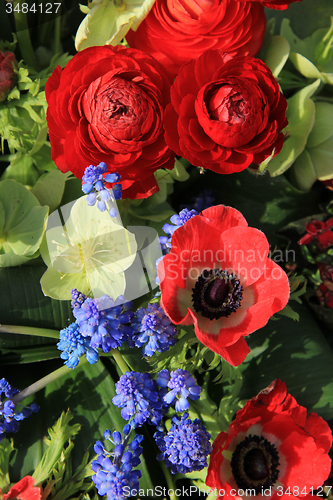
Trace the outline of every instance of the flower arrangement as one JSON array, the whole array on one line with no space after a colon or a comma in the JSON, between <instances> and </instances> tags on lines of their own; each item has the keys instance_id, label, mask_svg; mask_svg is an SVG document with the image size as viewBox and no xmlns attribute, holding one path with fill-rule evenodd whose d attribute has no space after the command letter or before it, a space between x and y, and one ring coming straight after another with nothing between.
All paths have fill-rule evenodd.
<instances>
[{"instance_id":1,"label":"flower arrangement","mask_svg":"<svg viewBox=\"0 0 333 500\"><path fill-rule=\"evenodd\" d=\"M272 499L333 498L331 465L333 408L333 144L332 140L333 10L330 0L96 0L80 6L71 0L52 3L17 0L5 2L1 18L0 63L0 364L0 500L113 500L162 498L166 500L236 498Z\"/></svg>"}]
</instances>

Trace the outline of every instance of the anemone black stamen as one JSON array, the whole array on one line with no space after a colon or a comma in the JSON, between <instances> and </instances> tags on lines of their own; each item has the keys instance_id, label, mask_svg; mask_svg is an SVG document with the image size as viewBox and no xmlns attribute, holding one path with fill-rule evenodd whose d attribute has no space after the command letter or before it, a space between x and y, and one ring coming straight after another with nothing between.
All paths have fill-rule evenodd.
<instances>
[{"instance_id":1,"label":"anemone black stamen","mask_svg":"<svg viewBox=\"0 0 333 500\"><path fill-rule=\"evenodd\" d=\"M260 493L265 489L272 487L277 481L279 474L279 456L275 446L262 436L248 435L242 442L238 444L232 456L231 463L232 473L238 488L246 490L247 489L255 490L256 494Z\"/></svg>"},{"instance_id":2,"label":"anemone black stamen","mask_svg":"<svg viewBox=\"0 0 333 500\"><path fill-rule=\"evenodd\" d=\"M240 282L234 274L218 269L212 269L210 270L204 270L198 279L193 289L192 300L195 311L212 320L222 317L226 317L237 310L243 297L243 288Z\"/></svg>"}]
</instances>

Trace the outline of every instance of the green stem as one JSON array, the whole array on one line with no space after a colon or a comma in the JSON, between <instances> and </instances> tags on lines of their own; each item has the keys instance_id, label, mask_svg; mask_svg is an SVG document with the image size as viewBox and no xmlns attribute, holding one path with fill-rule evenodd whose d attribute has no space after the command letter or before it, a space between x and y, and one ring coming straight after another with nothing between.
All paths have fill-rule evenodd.
<instances>
[{"instance_id":1,"label":"green stem","mask_svg":"<svg viewBox=\"0 0 333 500\"><path fill-rule=\"evenodd\" d=\"M170 471L166 466L164 462L162 461L160 464L165 477L166 482L168 487L170 500L178 500L178 498L176 494L175 493L175 487ZM169 492L173 491L174 493L172 494Z\"/></svg>"},{"instance_id":2,"label":"green stem","mask_svg":"<svg viewBox=\"0 0 333 500\"><path fill-rule=\"evenodd\" d=\"M14 10L14 14L17 38L22 57L27 65L34 68L38 71L37 63L31 42L27 21L26 14L22 12L22 6L18 3L17 3L20 7L18 12Z\"/></svg>"},{"instance_id":3,"label":"green stem","mask_svg":"<svg viewBox=\"0 0 333 500\"><path fill-rule=\"evenodd\" d=\"M62 366L62 367L52 372L46 376L34 383L29 386L12 397L11 399L15 404L23 400L29 396L37 392L56 380L67 374L70 369L66 366ZM81 365L87 362L85 358L81 358L80 365Z\"/></svg>"},{"instance_id":4,"label":"green stem","mask_svg":"<svg viewBox=\"0 0 333 500\"><path fill-rule=\"evenodd\" d=\"M40 337L45 337L50 338L59 339L59 331L50 329L31 327L11 325L0 325L0 332L7 333L30 335Z\"/></svg>"},{"instance_id":5,"label":"green stem","mask_svg":"<svg viewBox=\"0 0 333 500\"><path fill-rule=\"evenodd\" d=\"M119 349L113 349L112 348L111 353L115 361L123 374L130 370L130 369L122 356L118 350Z\"/></svg>"}]
</instances>

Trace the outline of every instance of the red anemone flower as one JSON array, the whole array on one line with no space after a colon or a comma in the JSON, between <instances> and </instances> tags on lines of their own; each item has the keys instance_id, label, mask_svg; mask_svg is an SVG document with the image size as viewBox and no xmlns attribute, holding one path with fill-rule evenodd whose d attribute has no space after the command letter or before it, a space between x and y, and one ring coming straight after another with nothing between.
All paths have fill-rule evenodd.
<instances>
[{"instance_id":1,"label":"red anemone flower","mask_svg":"<svg viewBox=\"0 0 333 500\"><path fill-rule=\"evenodd\" d=\"M7 494L3 495L2 500L41 500L41 492L39 488L34 486L34 479L30 476L26 476L18 482L12 486Z\"/></svg>"},{"instance_id":2,"label":"red anemone flower","mask_svg":"<svg viewBox=\"0 0 333 500\"><path fill-rule=\"evenodd\" d=\"M269 245L264 233L254 228L248 227L246 220L236 209L220 205L206 209L199 215L192 218L174 232L171 243L171 251L159 264L157 269L161 288L161 305L174 324L194 324L196 336L202 343L221 356L234 366L241 364L250 350L243 337L264 326L272 315L284 308L288 301L290 289L287 275L275 262L268 258Z\"/></svg>"},{"instance_id":3,"label":"red anemone flower","mask_svg":"<svg viewBox=\"0 0 333 500\"><path fill-rule=\"evenodd\" d=\"M328 454L332 444L332 433L327 423L315 413L307 414L307 409L299 405L287 391L285 383L276 379L271 385L249 401L236 415L236 419L232 422L227 431L219 434L214 443L209 466L206 484L218 491L219 497L239 499L245 495L245 491L252 491L251 498L258 499L268 498L272 499L305 498L315 495L314 491L321 486L328 477L331 469L331 461Z\"/></svg>"}]
</instances>

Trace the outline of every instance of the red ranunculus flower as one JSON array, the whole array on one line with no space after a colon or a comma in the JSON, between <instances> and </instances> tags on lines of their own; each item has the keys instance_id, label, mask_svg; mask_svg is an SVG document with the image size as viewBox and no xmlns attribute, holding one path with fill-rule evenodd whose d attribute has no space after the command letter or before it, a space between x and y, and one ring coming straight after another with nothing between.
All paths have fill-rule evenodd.
<instances>
[{"instance_id":1,"label":"red ranunculus flower","mask_svg":"<svg viewBox=\"0 0 333 500\"><path fill-rule=\"evenodd\" d=\"M302 0L240 0L238 1L249 2L258 2L265 7L278 10L284 10L288 8L291 3L293 3L301 1Z\"/></svg>"},{"instance_id":2,"label":"red ranunculus flower","mask_svg":"<svg viewBox=\"0 0 333 500\"><path fill-rule=\"evenodd\" d=\"M160 262L157 269L161 290L161 305L174 324L194 324L196 337L205 345L236 367L245 359L249 349L243 337L264 326L272 315L282 309L287 304L289 296L289 282L285 273L275 262L268 258L269 245L264 233L254 228L250 228L242 215L235 209L221 205L206 209L199 215L192 218L174 232L171 242L171 251Z\"/></svg>"},{"instance_id":3,"label":"red ranunculus flower","mask_svg":"<svg viewBox=\"0 0 333 500\"><path fill-rule=\"evenodd\" d=\"M166 140L171 149L188 160L194 165L206 168L224 174L242 171L252 163L260 163L273 153L277 154L282 148L284 136L280 131L287 125L286 112L287 103L278 86L270 70L261 60L250 57L232 57L217 50L209 50L197 59L183 66L171 89L171 102L167 107L165 115Z\"/></svg>"},{"instance_id":4,"label":"red ranunculus flower","mask_svg":"<svg viewBox=\"0 0 333 500\"><path fill-rule=\"evenodd\" d=\"M240 499L241 490L252 490L251 498L287 499L315 495L314 491L321 486L330 474L331 462L328 453L332 444L332 433L327 423L315 413L307 414L306 408L300 406L292 396L287 394L286 385L280 380L275 380L270 386L248 402L238 413L227 431L220 433L214 443L206 481L207 485L220 491L220 497Z\"/></svg>"},{"instance_id":5,"label":"red ranunculus flower","mask_svg":"<svg viewBox=\"0 0 333 500\"><path fill-rule=\"evenodd\" d=\"M323 251L333 245L333 217L324 222L313 219L305 225L305 229L307 233L298 241L298 244L303 245L307 245L313 241L317 243L318 250Z\"/></svg>"},{"instance_id":6,"label":"red ranunculus flower","mask_svg":"<svg viewBox=\"0 0 333 500\"><path fill-rule=\"evenodd\" d=\"M7 494L3 495L2 500L41 500L41 492L39 488L34 486L34 479L30 476L26 476L13 486L12 486Z\"/></svg>"},{"instance_id":7,"label":"red ranunculus flower","mask_svg":"<svg viewBox=\"0 0 333 500\"><path fill-rule=\"evenodd\" d=\"M181 66L193 58L197 58L208 49L220 49L232 56L241 55L255 56L260 50L264 40L266 21L263 7L259 4L251 3L246 4L235 0L206 0L199 2L188 0L156 0L151 10L136 32L130 30L126 37L129 45L151 54L165 66L173 77L177 75ZM189 88L192 82L188 82Z\"/></svg>"},{"instance_id":8,"label":"red ranunculus flower","mask_svg":"<svg viewBox=\"0 0 333 500\"><path fill-rule=\"evenodd\" d=\"M9 93L13 88L17 80L17 76L14 71L14 68L17 68L17 64L16 62L14 53L10 52L4 53L0 51L0 102L4 101Z\"/></svg>"},{"instance_id":9,"label":"red ranunculus flower","mask_svg":"<svg viewBox=\"0 0 333 500\"><path fill-rule=\"evenodd\" d=\"M108 172L119 172L125 196L132 198L146 197L159 190L153 173L160 168L173 168L173 155L165 143L163 128L163 117L165 106L170 101L169 92L170 86L169 79L163 67L150 56L134 49L129 49L119 46L94 46L77 53L63 70L58 66L49 79L45 88L48 105L47 117L51 147L51 157L62 172L71 171L76 177L81 178L86 167L90 164L96 165L103 161L108 165Z\"/></svg>"}]
</instances>

